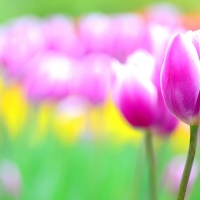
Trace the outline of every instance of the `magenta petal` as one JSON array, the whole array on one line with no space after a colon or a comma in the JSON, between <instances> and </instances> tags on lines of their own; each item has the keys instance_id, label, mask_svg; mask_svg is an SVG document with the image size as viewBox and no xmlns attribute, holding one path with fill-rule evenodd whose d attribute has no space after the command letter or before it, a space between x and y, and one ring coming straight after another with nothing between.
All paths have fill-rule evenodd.
<instances>
[{"instance_id":1,"label":"magenta petal","mask_svg":"<svg viewBox=\"0 0 200 200\"><path fill-rule=\"evenodd\" d=\"M113 89L113 96L116 103L119 109L128 122L133 126L143 128L147 128L154 124L155 118L155 110L157 102L157 91L155 87L151 81L146 78L139 76L139 74L135 74L135 72L133 72L134 68L126 68L126 67L120 72L117 83Z\"/></svg>"},{"instance_id":2,"label":"magenta petal","mask_svg":"<svg viewBox=\"0 0 200 200\"><path fill-rule=\"evenodd\" d=\"M178 34L178 35L174 37L169 46L167 50L161 74L161 84L162 90L166 105L172 113L172 114L176 116L184 122L191 125L197 124L197 113L199 112L199 108L197 111L196 104L199 93L200 81L199 77L200 75L200 65L198 55L195 47L190 39L182 34Z\"/></svg>"}]
</instances>

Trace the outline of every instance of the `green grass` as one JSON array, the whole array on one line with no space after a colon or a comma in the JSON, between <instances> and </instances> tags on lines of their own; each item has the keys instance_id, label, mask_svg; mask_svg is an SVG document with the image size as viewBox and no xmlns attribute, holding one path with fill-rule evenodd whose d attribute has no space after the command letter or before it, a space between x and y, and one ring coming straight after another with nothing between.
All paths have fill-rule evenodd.
<instances>
[{"instance_id":1,"label":"green grass","mask_svg":"<svg viewBox=\"0 0 200 200\"><path fill-rule=\"evenodd\" d=\"M47 134L48 136L35 145L32 141L32 135L28 132L31 129L27 129L16 140L7 140L1 145L0 162L6 159L12 160L18 165L22 175L23 186L20 200L106 200L149 200L148 173L148 165L145 158L144 146L143 142L137 146L131 143L122 146L115 144L111 141L98 141L94 142L88 141L79 141L74 144L63 144L51 131ZM165 200L174 199L176 198L163 187L162 182L163 171L167 163L174 155L167 141L156 151L157 161L157 168L159 195L159 200ZM200 186L200 181L198 180L194 188L191 200L197 199L200 194L199 188ZM0 193L0 199L5 200L12 200L1 188ZM7 131L4 129L4 133Z\"/></svg>"}]
</instances>

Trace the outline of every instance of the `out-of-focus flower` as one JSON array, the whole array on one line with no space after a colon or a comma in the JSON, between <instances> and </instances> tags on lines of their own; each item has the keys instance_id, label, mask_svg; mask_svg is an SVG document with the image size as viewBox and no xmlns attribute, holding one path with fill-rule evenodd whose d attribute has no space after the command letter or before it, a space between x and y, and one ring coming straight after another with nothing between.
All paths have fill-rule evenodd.
<instances>
[{"instance_id":1,"label":"out-of-focus flower","mask_svg":"<svg viewBox=\"0 0 200 200\"><path fill-rule=\"evenodd\" d=\"M24 68L27 62L44 48L44 38L41 31L39 22L36 18L30 17L25 17L16 20L9 24L9 25L5 34L5 40L4 44L2 48L2 61L9 75L16 77L16 76L19 77L24 70Z\"/></svg>"},{"instance_id":2,"label":"out-of-focus flower","mask_svg":"<svg viewBox=\"0 0 200 200\"><path fill-rule=\"evenodd\" d=\"M1 163L0 168L0 178L2 186L6 193L7 193L11 196L17 198L19 197L21 191L22 183L21 175L19 169L15 163L8 160L5 160Z\"/></svg>"},{"instance_id":3,"label":"out-of-focus flower","mask_svg":"<svg viewBox=\"0 0 200 200\"><path fill-rule=\"evenodd\" d=\"M91 53L86 56L80 61L81 65L79 68L76 68L76 77L72 84L73 86L73 91L75 95L78 95L85 99L90 103L94 105L102 104L103 103L107 100L112 82L112 65L117 61L109 56L105 54L99 53Z\"/></svg>"},{"instance_id":4,"label":"out-of-focus flower","mask_svg":"<svg viewBox=\"0 0 200 200\"><path fill-rule=\"evenodd\" d=\"M154 124L155 118L155 110L157 102L157 90L150 78L151 73L148 69L148 67L153 67L149 65L152 61L152 57L147 53L142 53L143 59L139 61L138 65L132 61L135 64L124 66L119 66L117 70L116 68L117 74L116 82L113 89L114 102L115 101L117 106L129 123L133 126L143 128L148 128ZM140 65L142 61L144 64ZM145 68L147 69L145 72Z\"/></svg>"},{"instance_id":5,"label":"out-of-focus flower","mask_svg":"<svg viewBox=\"0 0 200 200\"><path fill-rule=\"evenodd\" d=\"M199 115L200 109L200 97L199 99L200 81L199 75L200 73L200 69L199 54L200 56L199 46L200 32L198 31L193 32L189 31L185 35L181 34L176 35L172 40L167 50L166 55L162 69L161 76L161 83L162 91L166 105L171 112L175 116L184 122L190 125L200 125L200 119Z\"/></svg>"},{"instance_id":6,"label":"out-of-focus flower","mask_svg":"<svg viewBox=\"0 0 200 200\"><path fill-rule=\"evenodd\" d=\"M114 97L116 104L119 108L122 113L131 125L142 128L147 128L159 134L164 135L171 133L175 128L178 123L177 119L172 116L165 105L164 102L159 85L156 84L159 77L157 73L157 69L155 65L155 60L153 56L147 52L143 50L139 50L127 58L127 65L122 67L118 66L117 73L116 83L114 86Z\"/></svg>"},{"instance_id":7,"label":"out-of-focus flower","mask_svg":"<svg viewBox=\"0 0 200 200\"><path fill-rule=\"evenodd\" d=\"M163 183L165 187L169 189L172 193L177 194L180 184L182 176L184 170L185 160L185 156L178 156L169 161L167 167L166 167L163 179ZM198 173L198 166L196 162L194 162L192 168L188 184L188 189L189 189L191 188L195 181L197 177Z\"/></svg>"},{"instance_id":8,"label":"out-of-focus flower","mask_svg":"<svg viewBox=\"0 0 200 200\"><path fill-rule=\"evenodd\" d=\"M110 31L112 34L110 48L111 46L110 54L117 58L120 62L124 63L129 55L133 53L139 46L143 39L144 25L144 21L140 15L128 13L127 14L123 14L113 15L112 17L112 21L110 29Z\"/></svg>"},{"instance_id":9,"label":"out-of-focus flower","mask_svg":"<svg viewBox=\"0 0 200 200\"><path fill-rule=\"evenodd\" d=\"M80 18L78 24L78 33L80 37L82 43L83 43L86 53L97 52L107 53L109 48L110 48L109 44L111 39L112 33L113 30L110 30L111 18L107 15L100 13L93 13L88 15L87 15Z\"/></svg>"},{"instance_id":10,"label":"out-of-focus flower","mask_svg":"<svg viewBox=\"0 0 200 200\"><path fill-rule=\"evenodd\" d=\"M26 100L26 98L20 85L18 84L13 83L8 86L5 86L5 82L2 86L1 94L0 107L0 113L2 122L3 122L6 127L9 134L12 138L19 134L21 130L24 126L27 120L27 118L28 110L29 106Z\"/></svg>"},{"instance_id":11,"label":"out-of-focus flower","mask_svg":"<svg viewBox=\"0 0 200 200\"><path fill-rule=\"evenodd\" d=\"M59 53L63 53L64 55L79 58L82 56L83 52L83 46L77 32L75 28L75 24L73 20L73 19L65 17L61 15L56 15L48 18L44 21L44 25L42 26L42 30L44 34L45 45L48 50L55 51Z\"/></svg>"},{"instance_id":12,"label":"out-of-focus flower","mask_svg":"<svg viewBox=\"0 0 200 200\"><path fill-rule=\"evenodd\" d=\"M43 99L52 100L58 100L65 97L71 92L70 88L72 79L74 78L73 69L76 65L76 61L74 59L68 58L64 56L54 52L43 52L43 53L33 58L27 66L27 69L25 74L23 83L24 85L25 91L29 98L36 101L45 100Z\"/></svg>"}]
</instances>

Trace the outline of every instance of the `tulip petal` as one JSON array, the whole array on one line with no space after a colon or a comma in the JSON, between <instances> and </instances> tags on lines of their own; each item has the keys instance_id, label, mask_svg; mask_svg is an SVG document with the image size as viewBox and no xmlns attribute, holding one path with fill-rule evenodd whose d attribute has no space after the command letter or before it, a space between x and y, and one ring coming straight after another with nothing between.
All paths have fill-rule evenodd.
<instances>
[{"instance_id":1,"label":"tulip petal","mask_svg":"<svg viewBox=\"0 0 200 200\"><path fill-rule=\"evenodd\" d=\"M198 55L195 47L189 38L181 34L174 37L169 46L167 50L165 59L163 65L161 75L161 83L162 91L165 101L168 108L172 113L174 115L186 123L192 125L197 123L197 118L195 109L199 93L200 81L199 77L200 75L200 65Z\"/></svg>"},{"instance_id":2,"label":"tulip petal","mask_svg":"<svg viewBox=\"0 0 200 200\"><path fill-rule=\"evenodd\" d=\"M122 113L129 123L133 126L142 128L146 127L146 128L151 126L154 122L155 118L155 109L157 101L157 92L155 87L150 80L144 80L143 78L136 76L132 74L129 74L129 76L126 76L118 92L119 92L117 102L118 106Z\"/></svg>"}]
</instances>

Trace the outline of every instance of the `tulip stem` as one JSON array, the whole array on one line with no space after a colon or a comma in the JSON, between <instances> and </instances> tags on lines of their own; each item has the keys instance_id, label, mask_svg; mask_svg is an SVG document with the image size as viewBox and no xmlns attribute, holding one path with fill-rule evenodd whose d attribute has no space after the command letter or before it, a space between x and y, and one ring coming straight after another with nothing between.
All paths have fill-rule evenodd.
<instances>
[{"instance_id":1,"label":"tulip stem","mask_svg":"<svg viewBox=\"0 0 200 200\"><path fill-rule=\"evenodd\" d=\"M156 175L155 162L155 158L153 148L152 134L149 132L148 131L145 135L146 147L146 151L147 157L149 164L150 183L151 199L151 200L155 200L157 199L156 184Z\"/></svg>"},{"instance_id":2,"label":"tulip stem","mask_svg":"<svg viewBox=\"0 0 200 200\"><path fill-rule=\"evenodd\" d=\"M190 126L190 141L188 153L186 162L180 186L178 194L178 196L177 200L184 200L188 183L189 177L190 177L190 173L192 168L193 162L195 156L197 144L198 128L198 126Z\"/></svg>"}]
</instances>

